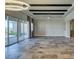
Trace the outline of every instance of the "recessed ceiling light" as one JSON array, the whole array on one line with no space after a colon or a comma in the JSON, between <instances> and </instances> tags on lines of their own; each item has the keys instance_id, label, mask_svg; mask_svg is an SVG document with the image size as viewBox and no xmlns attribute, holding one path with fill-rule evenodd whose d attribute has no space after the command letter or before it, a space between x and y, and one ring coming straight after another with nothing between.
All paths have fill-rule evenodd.
<instances>
[{"instance_id":1,"label":"recessed ceiling light","mask_svg":"<svg viewBox=\"0 0 79 59\"><path fill-rule=\"evenodd\" d=\"M21 11L29 9L30 5L29 7L29 4L19 1L13 0L6 0L5 5L6 3L5 7L5 10L16 11Z\"/></svg>"},{"instance_id":2,"label":"recessed ceiling light","mask_svg":"<svg viewBox=\"0 0 79 59\"><path fill-rule=\"evenodd\" d=\"M47 18L50 19L50 17Z\"/></svg>"}]
</instances>

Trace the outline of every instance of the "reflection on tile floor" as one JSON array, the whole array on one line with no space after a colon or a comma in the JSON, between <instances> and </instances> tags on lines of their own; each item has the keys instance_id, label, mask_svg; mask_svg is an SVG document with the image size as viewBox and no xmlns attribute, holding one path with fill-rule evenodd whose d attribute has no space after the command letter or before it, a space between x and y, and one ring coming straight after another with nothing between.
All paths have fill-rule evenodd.
<instances>
[{"instance_id":1,"label":"reflection on tile floor","mask_svg":"<svg viewBox=\"0 0 79 59\"><path fill-rule=\"evenodd\" d=\"M18 49L20 49L22 50L17 53L21 55L18 55L18 57L16 58L17 57L9 58L7 59L14 59L12 58L16 59L74 59L74 41L72 38L71 40L67 38L61 37L56 37L52 38L48 37L50 38L35 38L27 42L25 40L24 48L22 45L22 47ZM23 43L21 44L23 45ZM13 50L12 52L14 52ZM16 55L18 54L14 54Z\"/></svg>"}]
</instances>

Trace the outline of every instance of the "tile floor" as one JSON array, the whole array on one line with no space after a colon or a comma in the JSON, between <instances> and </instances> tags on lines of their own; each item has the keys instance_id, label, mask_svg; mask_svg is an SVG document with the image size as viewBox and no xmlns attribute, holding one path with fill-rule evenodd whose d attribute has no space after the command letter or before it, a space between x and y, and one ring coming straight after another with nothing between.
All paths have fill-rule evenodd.
<instances>
[{"instance_id":1,"label":"tile floor","mask_svg":"<svg viewBox=\"0 0 79 59\"><path fill-rule=\"evenodd\" d=\"M7 47L6 48L6 52L5 50L6 54L6 59L74 59L74 40L73 39L69 39L64 37L37 37L39 38L27 39L24 41L14 45Z\"/></svg>"}]
</instances>

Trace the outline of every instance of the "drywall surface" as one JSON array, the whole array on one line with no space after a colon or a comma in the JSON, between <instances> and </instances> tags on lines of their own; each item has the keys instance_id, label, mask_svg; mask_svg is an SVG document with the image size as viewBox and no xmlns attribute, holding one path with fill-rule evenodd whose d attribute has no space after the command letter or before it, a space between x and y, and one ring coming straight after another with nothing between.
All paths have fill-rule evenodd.
<instances>
[{"instance_id":1,"label":"drywall surface","mask_svg":"<svg viewBox=\"0 0 79 59\"><path fill-rule=\"evenodd\" d=\"M40 20L35 20L35 36L64 36L65 34L65 20L61 18L53 18L51 19L46 19L42 20L44 19Z\"/></svg>"},{"instance_id":2,"label":"drywall surface","mask_svg":"<svg viewBox=\"0 0 79 59\"><path fill-rule=\"evenodd\" d=\"M66 27L65 36L68 37L70 37L70 20L74 19L74 10L73 10L65 17Z\"/></svg>"}]
</instances>

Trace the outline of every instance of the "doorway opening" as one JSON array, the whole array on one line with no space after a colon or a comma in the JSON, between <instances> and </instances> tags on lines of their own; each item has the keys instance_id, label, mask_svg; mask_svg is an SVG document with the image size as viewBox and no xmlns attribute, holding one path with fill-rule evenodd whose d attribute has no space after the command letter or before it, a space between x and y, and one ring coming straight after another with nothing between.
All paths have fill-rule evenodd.
<instances>
[{"instance_id":1,"label":"doorway opening","mask_svg":"<svg viewBox=\"0 0 79 59\"><path fill-rule=\"evenodd\" d=\"M73 38L74 38L74 19L70 20L70 37Z\"/></svg>"}]
</instances>

